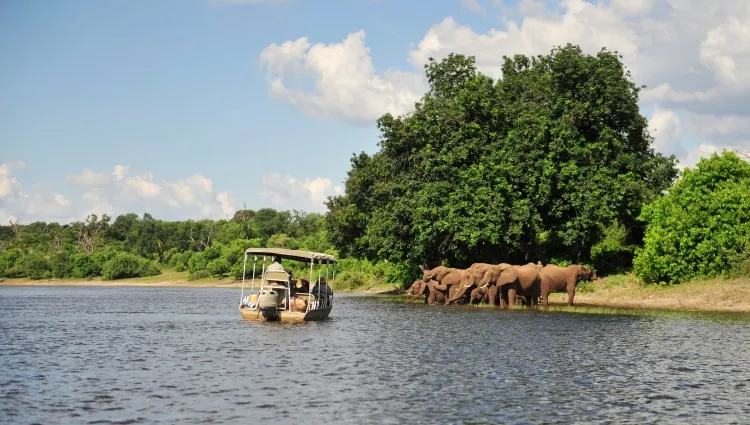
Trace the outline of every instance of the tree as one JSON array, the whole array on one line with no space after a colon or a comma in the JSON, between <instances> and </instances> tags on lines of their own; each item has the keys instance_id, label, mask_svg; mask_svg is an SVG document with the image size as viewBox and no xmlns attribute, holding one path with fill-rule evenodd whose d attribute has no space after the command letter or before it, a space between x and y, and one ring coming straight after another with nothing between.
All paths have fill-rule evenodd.
<instances>
[{"instance_id":1,"label":"tree","mask_svg":"<svg viewBox=\"0 0 750 425\"><path fill-rule=\"evenodd\" d=\"M102 215L101 220L94 214L89 214L84 223L78 223L78 247L79 251L89 254L93 253L97 248L101 247L104 243L103 237L109 225L110 217L106 214Z\"/></svg>"},{"instance_id":2,"label":"tree","mask_svg":"<svg viewBox=\"0 0 750 425\"><path fill-rule=\"evenodd\" d=\"M595 55L584 55L578 46L566 45L544 56L504 58L503 79L496 81L476 70L474 58L454 54L440 61L430 60L424 69L431 87L412 113L397 118L387 113L378 120L380 150L372 156L363 153L353 156L343 195L327 199L326 225L331 241L344 254L397 261L444 263L461 267L476 262L504 261L518 263L540 258L563 257L578 261L589 259L591 247L604 237L603 230L619 223L628 230L628 243L639 237L641 224L635 218L644 203L657 197L676 178L675 158L662 156L653 150L646 118L639 113L638 100L639 88L631 80L618 54L604 50Z\"/></svg>"},{"instance_id":3,"label":"tree","mask_svg":"<svg viewBox=\"0 0 750 425\"><path fill-rule=\"evenodd\" d=\"M648 282L658 282L677 283L694 278L719 276L730 271L732 258L750 254L750 164L731 152L725 151L720 155L713 153L710 158L702 158L693 169L686 169L681 179L670 189L668 194L645 206L640 217L646 224L644 246L636 250L634 265L636 274Z\"/></svg>"}]
</instances>

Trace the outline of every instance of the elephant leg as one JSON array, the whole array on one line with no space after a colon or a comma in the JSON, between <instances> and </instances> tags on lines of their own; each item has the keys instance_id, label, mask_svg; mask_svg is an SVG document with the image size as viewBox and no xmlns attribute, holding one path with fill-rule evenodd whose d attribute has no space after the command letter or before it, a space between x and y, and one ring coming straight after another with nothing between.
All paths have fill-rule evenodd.
<instances>
[{"instance_id":1,"label":"elephant leg","mask_svg":"<svg viewBox=\"0 0 750 425\"><path fill-rule=\"evenodd\" d=\"M489 304L493 306L497 306L498 296L498 288L494 286L491 286L488 290L487 295Z\"/></svg>"},{"instance_id":2,"label":"elephant leg","mask_svg":"<svg viewBox=\"0 0 750 425\"><path fill-rule=\"evenodd\" d=\"M575 280L572 284L568 283L567 287L568 299L568 306L572 306L575 294Z\"/></svg>"},{"instance_id":3,"label":"elephant leg","mask_svg":"<svg viewBox=\"0 0 750 425\"><path fill-rule=\"evenodd\" d=\"M516 299L516 290L513 288L509 288L508 291L508 300L509 308L513 309Z\"/></svg>"},{"instance_id":4,"label":"elephant leg","mask_svg":"<svg viewBox=\"0 0 750 425\"><path fill-rule=\"evenodd\" d=\"M501 288L499 292L500 303L500 307L504 309L507 308L508 304L508 293L507 288Z\"/></svg>"},{"instance_id":5,"label":"elephant leg","mask_svg":"<svg viewBox=\"0 0 750 425\"><path fill-rule=\"evenodd\" d=\"M542 303L545 308L548 308L548 292L544 291L541 293Z\"/></svg>"}]
</instances>

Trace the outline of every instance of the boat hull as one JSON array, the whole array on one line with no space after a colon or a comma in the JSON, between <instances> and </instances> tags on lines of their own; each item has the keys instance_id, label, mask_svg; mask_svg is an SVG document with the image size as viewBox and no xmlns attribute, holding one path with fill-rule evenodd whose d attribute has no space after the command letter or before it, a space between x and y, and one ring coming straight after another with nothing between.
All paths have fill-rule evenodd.
<instances>
[{"instance_id":1,"label":"boat hull","mask_svg":"<svg viewBox=\"0 0 750 425\"><path fill-rule=\"evenodd\" d=\"M245 307L241 307L240 310L243 319L251 321L269 321L292 322L317 321L327 319L332 308L333 307L311 310L307 312L285 311L281 310L269 311L264 312L259 309L254 309Z\"/></svg>"}]
</instances>

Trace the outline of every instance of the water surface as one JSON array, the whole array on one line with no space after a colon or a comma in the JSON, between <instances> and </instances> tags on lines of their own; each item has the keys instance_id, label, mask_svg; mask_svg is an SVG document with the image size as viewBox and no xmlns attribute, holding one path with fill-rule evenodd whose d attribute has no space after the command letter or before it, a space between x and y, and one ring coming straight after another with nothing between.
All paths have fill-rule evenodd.
<instances>
[{"instance_id":1,"label":"water surface","mask_svg":"<svg viewBox=\"0 0 750 425\"><path fill-rule=\"evenodd\" d=\"M268 423L291 424L330 423L473 423L565 424L574 423L681 423L750 424L750 321L685 317L649 317L510 311L386 303L370 298L337 295L334 308L327 322L300 324L257 323L242 321L238 312L239 290L204 288L0 287L0 424L53 423Z\"/></svg>"}]
</instances>

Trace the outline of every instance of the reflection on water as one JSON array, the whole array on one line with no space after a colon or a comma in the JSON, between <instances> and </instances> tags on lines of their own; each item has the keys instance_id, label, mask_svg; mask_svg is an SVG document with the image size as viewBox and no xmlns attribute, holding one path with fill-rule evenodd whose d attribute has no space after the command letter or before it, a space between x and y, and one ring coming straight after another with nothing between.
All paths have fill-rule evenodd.
<instances>
[{"instance_id":1,"label":"reflection on water","mask_svg":"<svg viewBox=\"0 0 750 425\"><path fill-rule=\"evenodd\" d=\"M329 321L309 324L254 323L242 321L238 313L239 291L220 289L45 287L0 287L0 423L247 423L270 422L287 424L328 423L746 423L750 422L750 322L670 317L645 317L487 310L377 302L375 298L338 296Z\"/></svg>"}]
</instances>

